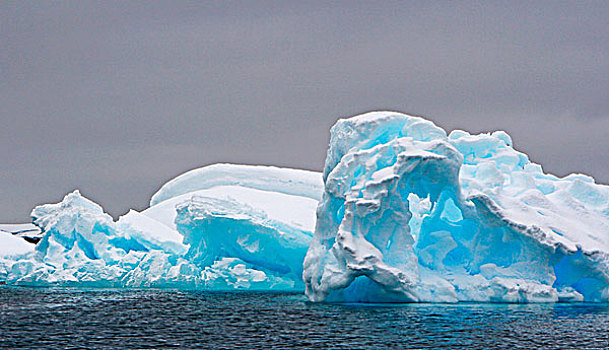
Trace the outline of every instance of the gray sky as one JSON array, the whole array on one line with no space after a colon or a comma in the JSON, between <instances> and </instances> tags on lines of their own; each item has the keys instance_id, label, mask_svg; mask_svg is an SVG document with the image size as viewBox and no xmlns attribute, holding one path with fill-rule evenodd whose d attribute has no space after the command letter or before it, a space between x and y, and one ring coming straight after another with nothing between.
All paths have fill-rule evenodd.
<instances>
[{"instance_id":1,"label":"gray sky","mask_svg":"<svg viewBox=\"0 0 609 350\"><path fill-rule=\"evenodd\" d=\"M131 208L142 209L162 183L189 169L216 162L265 164L321 170L331 127L337 118L377 109L392 109L426 116L448 130L459 128L474 132L502 129L510 133L516 146L557 176L579 171L593 176L600 182L609 183L609 51L609 1L563 2L374 2L239 2L157 2L150 4L111 1L60 3L2 1L0 5L1 30L0 161L0 222L28 221L30 210L37 204L57 201L76 187L116 217Z\"/></svg>"}]
</instances>

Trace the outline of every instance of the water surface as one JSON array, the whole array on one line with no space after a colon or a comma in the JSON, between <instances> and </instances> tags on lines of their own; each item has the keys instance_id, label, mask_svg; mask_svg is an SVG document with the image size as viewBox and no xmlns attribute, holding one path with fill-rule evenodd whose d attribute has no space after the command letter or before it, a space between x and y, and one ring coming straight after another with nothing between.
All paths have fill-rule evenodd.
<instances>
[{"instance_id":1,"label":"water surface","mask_svg":"<svg viewBox=\"0 0 609 350\"><path fill-rule=\"evenodd\" d=\"M428 349L451 348L474 349L532 349L609 349L609 305L605 304L417 304L395 305L346 305L310 303L301 294L237 292L199 292L156 290L88 290L49 288L45 289L0 287L0 348L55 349L95 348L102 349L215 349L230 348L253 349L318 348L355 349Z\"/></svg>"}]
</instances>

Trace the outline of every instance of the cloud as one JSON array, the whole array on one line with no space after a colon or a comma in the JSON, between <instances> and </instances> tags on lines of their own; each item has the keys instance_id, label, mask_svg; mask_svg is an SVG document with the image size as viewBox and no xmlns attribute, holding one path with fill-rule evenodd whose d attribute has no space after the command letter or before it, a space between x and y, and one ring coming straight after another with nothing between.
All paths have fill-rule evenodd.
<instances>
[{"instance_id":1,"label":"cloud","mask_svg":"<svg viewBox=\"0 0 609 350\"><path fill-rule=\"evenodd\" d=\"M609 165L601 151L609 149L609 141L604 135L609 119L609 61L608 5L601 2L546 4L512 2L506 4L431 2L426 4L326 2L288 3L264 2L232 4L159 2L149 6L126 2L75 3L2 3L2 44L0 114L3 130L0 145L2 152L0 221L25 221L33 204L60 199L63 194L77 186L116 215L132 207L143 208L151 195L164 181L190 168L219 161L255 163L322 169L331 124L338 118L374 109L391 109L425 115L447 129L458 128L476 132L504 129L511 134L517 146L559 176L574 171L587 172L606 184L609 180Z\"/></svg>"}]
</instances>

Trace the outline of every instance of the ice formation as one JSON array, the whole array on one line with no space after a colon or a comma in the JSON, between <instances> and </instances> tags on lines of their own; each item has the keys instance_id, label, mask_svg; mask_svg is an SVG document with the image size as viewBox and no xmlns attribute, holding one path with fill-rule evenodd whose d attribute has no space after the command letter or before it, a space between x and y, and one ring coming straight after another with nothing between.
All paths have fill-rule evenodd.
<instances>
[{"instance_id":1,"label":"ice formation","mask_svg":"<svg viewBox=\"0 0 609 350\"><path fill-rule=\"evenodd\" d=\"M0 281L17 285L63 285L101 287L156 287L218 289L256 289L303 290L302 265L314 228L317 200L313 198L316 187L318 199L323 191L321 174L307 171L258 166L245 166L222 164L194 170L171 181L156 195L164 200L151 201L155 204L140 213L133 210L115 221L98 205L82 196L78 191L68 194L61 203L38 206L32 212L33 223L45 231L42 240L35 246L19 238L6 234L11 240L11 246L20 248L7 253L0 247ZM266 181L279 183L277 192Z\"/></svg>"},{"instance_id":2,"label":"ice formation","mask_svg":"<svg viewBox=\"0 0 609 350\"><path fill-rule=\"evenodd\" d=\"M331 132L331 139L323 174L325 190L317 212L317 222L314 237L304 262L304 278L308 297L315 301L364 302L446 302L469 301L518 302L605 301L609 300L609 186L595 184L591 177L577 174L561 178L543 173L540 165L530 162L526 155L513 149L510 137L504 132L474 135L458 130L446 135L445 131L426 119L393 112L374 112L337 121Z\"/></svg>"},{"instance_id":3,"label":"ice formation","mask_svg":"<svg viewBox=\"0 0 609 350\"><path fill-rule=\"evenodd\" d=\"M297 169L281 168L269 166L261 166L226 164L220 163L188 171L163 185L152 197L150 205L153 206L165 200L187 193L219 186L229 186L236 185L242 187L269 191L311 198L317 200L321 199L323 184L320 174L316 172Z\"/></svg>"},{"instance_id":4,"label":"ice formation","mask_svg":"<svg viewBox=\"0 0 609 350\"><path fill-rule=\"evenodd\" d=\"M19 258L27 255L33 252L35 246L25 241L24 239L14 235L7 230L0 230L0 284L4 283L10 270L17 260Z\"/></svg>"},{"instance_id":5,"label":"ice formation","mask_svg":"<svg viewBox=\"0 0 609 350\"><path fill-rule=\"evenodd\" d=\"M338 302L442 302L475 301L508 302L609 301L609 188L580 173L561 178L543 173L542 168L512 147L512 139L503 131L477 135L458 130L449 133L423 118L392 112L374 112L338 121L331 131L331 139L323 174L308 171L258 166L218 164L190 171L164 184L152 198L150 207L140 212L132 210L115 222L102 208L76 191L67 195L61 203L38 206L32 212L33 223L43 231L27 226L0 226L0 283L16 285L64 285L106 287L159 287L208 289L304 290L310 300Z\"/></svg>"}]
</instances>

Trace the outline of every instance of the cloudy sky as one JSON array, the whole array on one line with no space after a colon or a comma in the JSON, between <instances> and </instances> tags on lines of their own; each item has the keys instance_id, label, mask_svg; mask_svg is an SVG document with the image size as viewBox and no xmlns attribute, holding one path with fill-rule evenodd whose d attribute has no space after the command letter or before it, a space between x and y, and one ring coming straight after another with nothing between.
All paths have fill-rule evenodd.
<instances>
[{"instance_id":1,"label":"cloudy sky","mask_svg":"<svg viewBox=\"0 0 609 350\"><path fill-rule=\"evenodd\" d=\"M391 109L425 116L448 130L458 128L476 132L504 129L512 135L516 147L557 176L579 171L593 176L600 182L609 183L609 35L609 2L474 2L288 2L157 2L150 4L123 2L0 2L1 33L0 93L0 222L27 222L33 205L57 201L76 187L116 217L131 208L144 209L151 195L166 181L189 169L216 162L264 164L321 170L331 127L336 119L375 109Z\"/></svg>"}]
</instances>

